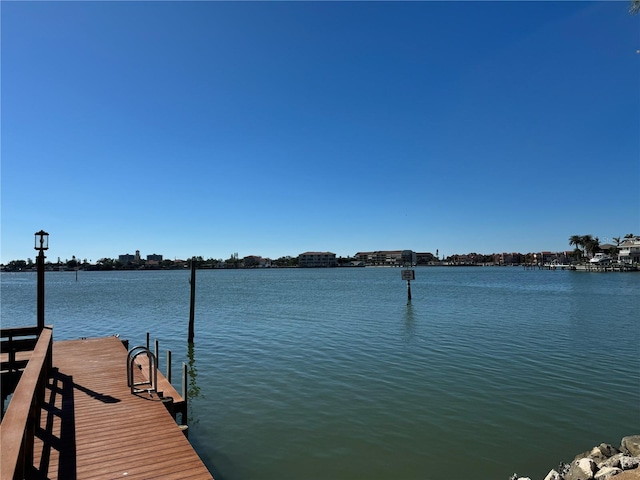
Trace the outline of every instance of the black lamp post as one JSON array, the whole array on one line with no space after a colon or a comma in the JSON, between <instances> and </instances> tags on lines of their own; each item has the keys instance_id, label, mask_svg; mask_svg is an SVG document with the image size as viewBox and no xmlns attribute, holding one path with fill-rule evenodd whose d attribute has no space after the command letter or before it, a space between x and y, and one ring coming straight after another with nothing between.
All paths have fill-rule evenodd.
<instances>
[{"instance_id":1,"label":"black lamp post","mask_svg":"<svg viewBox=\"0 0 640 480\"><path fill-rule=\"evenodd\" d=\"M44 290L45 286L44 277L44 258L45 260L44 250L48 250L48 240L49 234L43 230L35 233L35 243L34 248L39 251L37 259L37 326L40 333L44 328L44 311L45 297Z\"/></svg>"}]
</instances>

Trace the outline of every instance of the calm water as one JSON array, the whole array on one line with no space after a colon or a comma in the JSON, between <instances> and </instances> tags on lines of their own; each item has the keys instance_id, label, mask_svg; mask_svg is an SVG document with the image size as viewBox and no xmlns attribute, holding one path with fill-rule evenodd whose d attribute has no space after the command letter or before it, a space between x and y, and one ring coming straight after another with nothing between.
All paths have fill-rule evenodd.
<instances>
[{"instance_id":1,"label":"calm water","mask_svg":"<svg viewBox=\"0 0 640 480\"><path fill-rule=\"evenodd\" d=\"M217 479L425 479L454 478L506 479L513 471L542 479L549 469L602 441L617 444L622 436L640 433L640 274L531 271L514 268L477 268L418 268L412 285L413 301L407 306L406 287L398 269L385 268L198 271L194 360L190 388L195 396L191 402L190 439ZM133 345L144 344L147 332L160 341L160 368L165 370L166 349L172 349L174 378L182 362L189 363L186 343L189 309L189 273L185 271L158 272L78 272L46 273L46 317L56 340L119 334ZM35 324L35 273L1 275L2 327Z\"/></svg>"}]
</instances>

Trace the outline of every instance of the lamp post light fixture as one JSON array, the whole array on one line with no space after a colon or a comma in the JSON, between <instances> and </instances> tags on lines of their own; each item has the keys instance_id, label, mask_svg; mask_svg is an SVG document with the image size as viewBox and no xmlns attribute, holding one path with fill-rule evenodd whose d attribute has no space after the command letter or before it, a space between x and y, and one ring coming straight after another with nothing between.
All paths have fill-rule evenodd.
<instances>
[{"instance_id":1,"label":"lamp post light fixture","mask_svg":"<svg viewBox=\"0 0 640 480\"><path fill-rule=\"evenodd\" d=\"M34 249L39 250L41 254L43 250L47 250L48 248L48 242L49 234L43 230L40 231L35 233L35 242Z\"/></svg>"},{"instance_id":2,"label":"lamp post light fixture","mask_svg":"<svg viewBox=\"0 0 640 480\"><path fill-rule=\"evenodd\" d=\"M44 250L48 250L48 240L49 234L43 230L35 233L35 238L34 249L39 251L36 261L37 265L37 323L38 331L41 332L44 328L44 305L45 295L44 290L45 286L44 277L44 258L45 260Z\"/></svg>"}]
</instances>

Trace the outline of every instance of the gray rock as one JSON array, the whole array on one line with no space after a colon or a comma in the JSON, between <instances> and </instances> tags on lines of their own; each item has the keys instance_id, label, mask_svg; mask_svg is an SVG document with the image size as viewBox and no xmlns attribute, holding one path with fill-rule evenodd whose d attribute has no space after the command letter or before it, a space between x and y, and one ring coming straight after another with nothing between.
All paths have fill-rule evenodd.
<instances>
[{"instance_id":1,"label":"gray rock","mask_svg":"<svg viewBox=\"0 0 640 480\"><path fill-rule=\"evenodd\" d=\"M545 480L563 480L563 478L561 474L554 469L552 469L547 475L544 479Z\"/></svg>"},{"instance_id":2,"label":"gray rock","mask_svg":"<svg viewBox=\"0 0 640 480\"><path fill-rule=\"evenodd\" d=\"M590 458L591 453L592 455L593 450L589 450L591 451L586 451L579 454L575 456L572 463L584 458Z\"/></svg>"},{"instance_id":3,"label":"gray rock","mask_svg":"<svg viewBox=\"0 0 640 480\"><path fill-rule=\"evenodd\" d=\"M623 470L628 470L638 468L640 465L640 457L637 456L633 457L628 456L624 456L620 458L620 468Z\"/></svg>"},{"instance_id":4,"label":"gray rock","mask_svg":"<svg viewBox=\"0 0 640 480\"><path fill-rule=\"evenodd\" d=\"M627 436L623 438L621 442L621 446L620 450L623 452L628 453L632 456L640 456L640 435L633 435L631 436Z\"/></svg>"},{"instance_id":5,"label":"gray rock","mask_svg":"<svg viewBox=\"0 0 640 480\"><path fill-rule=\"evenodd\" d=\"M616 448L608 444L603 443L598 446L594 447L591 451L582 453L573 460L577 460L581 458L590 458L594 460L598 464L621 452Z\"/></svg>"},{"instance_id":6,"label":"gray rock","mask_svg":"<svg viewBox=\"0 0 640 480\"><path fill-rule=\"evenodd\" d=\"M620 461L623 456L627 455L623 453L619 453L615 455L598 464L599 469L607 467L616 467L620 468Z\"/></svg>"},{"instance_id":7,"label":"gray rock","mask_svg":"<svg viewBox=\"0 0 640 480\"><path fill-rule=\"evenodd\" d=\"M621 453L620 450L613 446L609 444L602 443L597 447L603 455L609 458L619 453Z\"/></svg>"},{"instance_id":8,"label":"gray rock","mask_svg":"<svg viewBox=\"0 0 640 480\"><path fill-rule=\"evenodd\" d=\"M613 467L606 467L602 469L601 469L595 474L594 479L597 480L606 480L613 476L618 474L622 472L623 471L619 468Z\"/></svg>"},{"instance_id":9,"label":"gray rock","mask_svg":"<svg viewBox=\"0 0 640 480\"><path fill-rule=\"evenodd\" d=\"M564 480L591 480L594 478L594 474L597 470L597 466L595 462L590 458L582 458L573 462L567 474L565 475Z\"/></svg>"}]
</instances>

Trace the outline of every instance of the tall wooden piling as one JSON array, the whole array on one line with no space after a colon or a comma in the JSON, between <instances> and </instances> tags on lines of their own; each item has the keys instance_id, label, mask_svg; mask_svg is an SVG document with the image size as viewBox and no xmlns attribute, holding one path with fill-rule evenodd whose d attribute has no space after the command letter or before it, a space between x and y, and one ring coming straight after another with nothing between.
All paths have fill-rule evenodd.
<instances>
[{"instance_id":1,"label":"tall wooden piling","mask_svg":"<svg viewBox=\"0 0 640 480\"><path fill-rule=\"evenodd\" d=\"M189 319L188 342L190 344L194 342L194 327L195 305L195 296L196 274L196 260L194 256L191 261L191 268L190 291L191 289L190 298L190 314Z\"/></svg>"}]
</instances>

